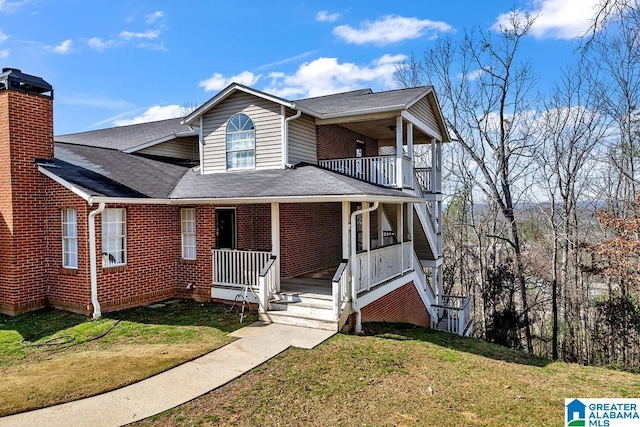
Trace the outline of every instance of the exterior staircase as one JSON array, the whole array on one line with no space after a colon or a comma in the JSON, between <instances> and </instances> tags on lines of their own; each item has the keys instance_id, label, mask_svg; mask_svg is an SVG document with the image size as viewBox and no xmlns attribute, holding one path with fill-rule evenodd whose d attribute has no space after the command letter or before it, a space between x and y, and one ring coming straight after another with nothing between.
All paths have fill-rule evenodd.
<instances>
[{"instance_id":1,"label":"exterior staircase","mask_svg":"<svg viewBox=\"0 0 640 427\"><path fill-rule=\"evenodd\" d=\"M260 319L268 322L319 329L337 331L339 326L334 317L333 304L330 281L320 279L300 278L282 279L280 291L273 294L268 303L269 308L266 313L259 314Z\"/></svg>"}]
</instances>

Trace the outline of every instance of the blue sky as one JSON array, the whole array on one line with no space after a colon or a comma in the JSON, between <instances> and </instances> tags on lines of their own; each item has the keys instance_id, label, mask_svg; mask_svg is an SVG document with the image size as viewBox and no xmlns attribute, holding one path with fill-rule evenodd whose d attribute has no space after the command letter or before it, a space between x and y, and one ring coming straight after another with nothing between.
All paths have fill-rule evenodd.
<instances>
[{"instance_id":1,"label":"blue sky","mask_svg":"<svg viewBox=\"0 0 640 427\"><path fill-rule=\"evenodd\" d=\"M213 96L232 80L291 99L365 87L381 90L394 88L393 73L396 63L413 53L420 57L438 35L461 36L466 28L490 29L501 22L501 16L513 8L541 14L522 51L522 58L531 61L544 88L572 58L576 45L573 38L585 31L596 0L458 0L454 2L430 1L308 1L304 0L236 1L50 0L0 0L0 65L45 78L55 89L54 120L55 134L64 134L177 116L180 106L199 104Z\"/></svg>"}]
</instances>

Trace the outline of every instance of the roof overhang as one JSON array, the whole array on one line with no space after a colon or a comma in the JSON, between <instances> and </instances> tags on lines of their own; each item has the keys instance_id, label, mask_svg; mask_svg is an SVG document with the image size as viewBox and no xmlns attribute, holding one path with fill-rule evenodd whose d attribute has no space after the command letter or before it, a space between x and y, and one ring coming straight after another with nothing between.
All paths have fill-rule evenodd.
<instances>
[{"instance_id":1,"label":"roof overhang","mask_svg":"<svg viewBox=\"0 0 640 427\"><path fill-rule=\"evenodd\" d=\"M400 193L399 196L361 195L326 195L304 196L276 196L254 197L218 198L204 198L170 199L134 198L125 198L94 196L90 196L88 203L139 204L185 205L224 204L249 204L272 203L276 202L283 203L308 203L345 202L370 202L391 203L395 204L402 203L419 203L425 200Z\"/></svg>"},{"instance_id":2,"label":"roof overhang","mask_svg":"<svg viewBox=\"0 0 640 427\"><path fill-rule=\"evenodd\" d=\"M144 143L137 146L132 147L122 151L122 152L127 153L133 153L159 144L165 142L170 141L174 139L186 137L197 136L199 135L199 132L194 130L195 131L190 131L180 132L172 134L150 141Z\"/></svg>"}]
</instances>

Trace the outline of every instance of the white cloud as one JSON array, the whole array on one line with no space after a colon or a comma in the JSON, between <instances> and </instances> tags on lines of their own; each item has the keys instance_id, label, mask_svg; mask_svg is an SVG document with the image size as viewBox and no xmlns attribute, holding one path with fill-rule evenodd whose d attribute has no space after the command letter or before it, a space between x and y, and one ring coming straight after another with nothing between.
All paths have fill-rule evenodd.
<instances>
[{"instance_id":1,"label":"white cloud","mask_svg":"<svg viewBox=\"0 0 640 427\"><path fill-rule=\"evenodd\" d=\"M422 37L428 32L432 38L439 33L453 31L453 27L446 23L441 21L432 21L427 19L421 20L414 17L407 17L388 15L377 21L365 21L361 23L359 28L354 28L348 25L342 25L334 28L333 33L348 43L359 44L373 43L380 45L386 45L410 39L416 39Z\"/></svg>"},{"instance_id":2,"label":"white cloud","mask_svg":"<svg viewBox=\"0 0 640 427\"><path fill-rule=\"evenodd\" d=\"M261 76L260 74L256 75L249 71L244 71L236 75L227 78L220 73L215 73L209 78L200 82L198 86L204 87L205 91L216 91L224 88L233 82L239 83L244 85L251 86L258 82Z\"/></svg>"},{"instance_id":3,"label":"white cloud","mask_svg":"<svg viewBox=\"0 0 640 427\"><path fill-rule=\"evenodd\" d=\"M318 11L316 15L316 20L320 22L333 22L340 18L341 14L337 13L332 13L332 14L327 11Z\"/></svg>"},{"instance_id":4,"label":"white cloud","mask_svg":"<svg viewBox=\"0 0 640 427\"><path fill-rule=\"evenodd\" d=\"M406 59L406 55L384 55L367 65L359 65L347 62L340 63L337 58L328 58L324 57L302 64L294 74L288 75L281 72L269 74L271 85L264 91L289 99L318 96L357 89L370 86L378 88L388 89L398 87L393 77L397 64Z\"/></svg>"},{"instance_id":5,"label":"white cloud","mask_svg":"<svg viewBox=\"0 0 640 427\"><path fill-rule=\"evenodd\" d=\"M156 11L156 12L146 15L145 18L147 24L151 24L162 18L164 16L164 12L160 11Z\"/></svg>"},{"instance_id":6,"label":"white cloud","mask_svg":"<svg viewBox=\"0 0 640 427\"><path fill-rule=\"evenodd\" d=\"M122 31L119 36L124 40L141 39L153 39L157 38L160 34L160 30L149 30L145 32L138 32Z\"/></svg>"},{"instance_id":7,"label":"white cloud","mask_svg":"<svg viewBox=\"0 0 640 427\"><path fill-rule=\"evenodd\" d=\"M5 41L11 37L7 35L0 29L0 43L4 42Z\"/></svg>"},{"instance_id":8,"label":"white cloud","mask_svg":"<svg viewBox=\"0 0 640 427\"><path fill-rule=\"evenodd\" d=\"M177 118L182 116L182 108L178 105L168 105L166 106L154 106L149 108L140 115L130 119L119 119L112 122L117 126L122 126L155 121L173 118Z\"/></svg>"},{"instance_id":9,"label":"white cloud","mask_svg":"<svg viewBox=\"0 0 640 427\"><path fill-rule=\"evenodd\" d=\"M16 11L17 10L21 7L27 4L30 0L14 1L0 0L0 11L5 12L11 13Z\"/></svg>"},{"instance_id":10,"label":"white cloud","mask_svg":"<svg viewBox=\"0 0 640 427\"><path fill-rule=\"evenodd\" d=\"M538 15L532 27L532 35L538 39L550 38L559 39L570 39L581 36L588 30L590 22L594 15L595 8L600 2L600 0L535 0L533 4L533 9L524 11L520 10L516 11L522 18L526 12L533 16ZM499 15L492 27L493 29L510 28L510 18L511 12Z\"/></svg>"},{"instance_id":11,"label":"white cloud","mask_svg":"<svg viewBox=\"0 0 640 427\"><path fill-rule=\"evenodd\" d=\"M72 48L72 40L70 39L66 39L68 40L65 40L57 46L51 47L51 51L55 53L62 54L67 54L71 52Z\"/></svg>"},{"instance_id":12,"label":"white cloud","mask_svg":"<svg viewBox=\"0 0 640 427\"><path fill-rule=\"evenodd\" d=\"M87 41L87 45L91 48L98 51L103 51L108 48L112 47L114 45L114 41L110 40L106 40L106 41L98 37L94 37L92 38L91 38Z\"/></svg>"},{"instance_id":13,"label":"white cloud","mask_svg":"<svg viewBox=\"0 0 640 427\"><path fill-rule=\"evenodd\" d=\"M0 50L0 59L4 59L8 57L9 57L10 51L7 49L3 50Z\"/></svg>"}]
</instances>

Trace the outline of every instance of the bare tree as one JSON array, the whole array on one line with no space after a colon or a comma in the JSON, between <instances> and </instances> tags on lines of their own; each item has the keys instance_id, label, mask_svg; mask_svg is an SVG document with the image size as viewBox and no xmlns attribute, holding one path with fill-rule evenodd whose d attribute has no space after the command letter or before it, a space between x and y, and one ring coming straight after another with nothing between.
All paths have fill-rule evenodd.
<instances>
[{"instance_id":1,"label":"bare tree","mask_svg":"<svg viewBox=\"0 0 640 427\"><path fill-rule=\"evenodd\" d=\"M529 157L531 140L530 123L532 108L530 101L535 79L531 67L526 63L517 61L517 55L523 38L530 32L534 18L513 12L510 16L509 24L494 34L476 29L466 33L460 46L457 50L450 39L439 40L434 48L425 53L425 72L436 88L448 117L448 125L455 137L458 145L472 161L470 177L474 179L474 188L479 189L497 206L507 225L505 235L497 234L491 237L507 242L513 252L513 272L517 283L520 300L520 313L525 334L526 347L529 352L533 351L527 290L522 260L522 250L515 207L522 189L517 186L531 165Z\"/></svg>"}]
</instances>

